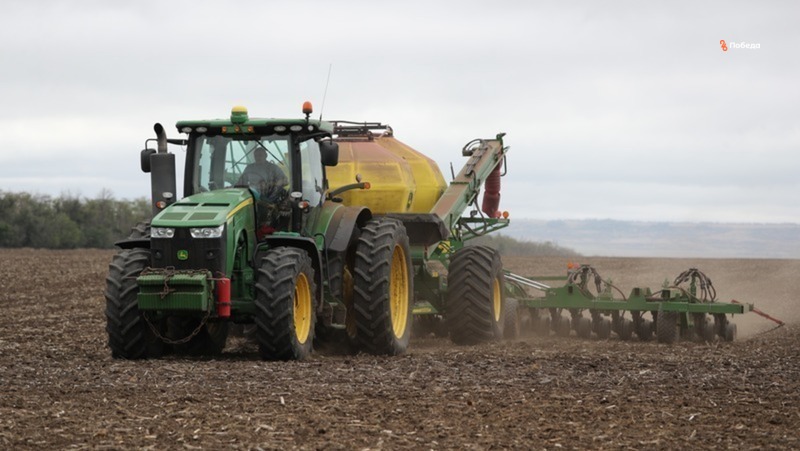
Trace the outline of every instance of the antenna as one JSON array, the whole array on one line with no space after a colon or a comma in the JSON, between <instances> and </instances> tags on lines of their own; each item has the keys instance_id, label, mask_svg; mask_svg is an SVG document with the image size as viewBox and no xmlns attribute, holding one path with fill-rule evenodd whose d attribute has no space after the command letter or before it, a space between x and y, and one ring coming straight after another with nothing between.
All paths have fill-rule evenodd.
<instances>
[{"instance_id":1,"label":"antenna","mask_svg":"<svg viewBox=\"0 0 800 451\"><path fill-rule=\"evenodd\" d=\"M322 115L324 110L325 102L326 97L329 84L332 67L332 63L329 63L329 68L327 76L325 88L323 96L322 104L320 110L320 122L322 119Z\"/></svg>"}]
</instances>

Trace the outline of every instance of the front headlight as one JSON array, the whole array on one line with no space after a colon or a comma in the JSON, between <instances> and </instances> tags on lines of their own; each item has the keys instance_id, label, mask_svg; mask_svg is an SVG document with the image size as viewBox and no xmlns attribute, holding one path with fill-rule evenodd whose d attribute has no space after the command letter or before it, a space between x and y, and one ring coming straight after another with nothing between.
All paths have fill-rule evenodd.
<instances>
[{"instance_id":1,"label":"front headlight","mask_svg":"<svg viewBox=\"0 0 800 451\"><path fill-rule=\"evenodd\" d=\"M193 238L217 238L221 237L224 229L224 225L216 227L198 228L190 228L190 233Z\"/></svg>"},{"instance_id":2,"label":"front headlight","mask_svg":"<svg viewBox=\"0 0 800 451\"><path fill-rule=\"evenodd\" d=\"M151 238L171 238L174 236L175 230L174 228L152 227L151 230Z\"/></svg>"}]
</instances>

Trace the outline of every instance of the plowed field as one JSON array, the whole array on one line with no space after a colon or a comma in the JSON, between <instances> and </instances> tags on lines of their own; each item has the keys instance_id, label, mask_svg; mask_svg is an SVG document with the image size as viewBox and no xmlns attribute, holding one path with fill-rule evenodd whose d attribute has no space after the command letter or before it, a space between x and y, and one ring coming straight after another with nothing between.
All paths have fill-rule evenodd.
<instances>
[{"instance_id":1,"label":"plowed field","mask_svg":"<svg viewBox=\"0 0 800 451\"><path fill-rule=\"evenodd\" d=\"M583 449L800 448L800 306L793 293L800 261L758 260L585 259L626 291L636 285L656 287L691 266L700 268L714 280L721 299L749 302L791 323L786 327L762 334L773 325L752 314L738 318L740 339L732 343L680 342L671 346L636 341L563 339L534 337L471 347L455 347L445 339L414 339L407 355L391 358L318 353L307 362L261 362L254 347L240 339L231 340L221 359L170 357L159 360L130 362L111 359L106 343L103 286L111 251L1 250L0 258L0 449L106 448L207 449L365 448L458 449L516 448L525 449L579 448ZM508 259L507 266L523 274L560 274L566 266L564 259Z\"/></svg>"}]
</instances>

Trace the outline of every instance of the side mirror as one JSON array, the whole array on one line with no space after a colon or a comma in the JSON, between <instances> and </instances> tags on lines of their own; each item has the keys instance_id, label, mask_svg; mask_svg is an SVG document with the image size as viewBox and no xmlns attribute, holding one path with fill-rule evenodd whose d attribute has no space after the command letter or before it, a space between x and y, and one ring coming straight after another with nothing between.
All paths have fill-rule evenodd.
<instances>
[{"instance_id":1,"label":"side mirror","mask_svg":"<svg viewBox=\"0 0 800 451\"><path fill-rule=\"evenodd\" d=\"M141 168L144 173L150 173L151 171L150 156L157 151L153 149L143 149L140 154L140 162Z\"/></svg>"},{"instance_id":2,"label":"side mirror","mask_svg":"<svg viewBox=\"0 0 800 451\"><path fill-rule=\"evenodd\" d=\"M338 164L339 148L338 143L330 140L323 140L319 142L321 158L321 163L325 166L335 166Z\"/></svg>"}]
</instances>

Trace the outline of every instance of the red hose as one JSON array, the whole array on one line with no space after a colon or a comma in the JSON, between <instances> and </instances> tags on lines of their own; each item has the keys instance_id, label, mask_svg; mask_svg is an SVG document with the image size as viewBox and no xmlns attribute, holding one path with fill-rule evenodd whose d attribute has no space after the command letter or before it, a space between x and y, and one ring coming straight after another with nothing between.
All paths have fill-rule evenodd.
<instances>
[{"instance_id":1,"label":"red hose","mask_svg":"<svg viewBox=\"0 0 800 451\"><path fill-rule=\"evenodd\" d=\"M492 218L498 218L502 215L499 211L500 194L501 184L501 166L499 163L485 181L485 190L482 203L482 211L488 216Z\"/></svg>"}]
</instances>

